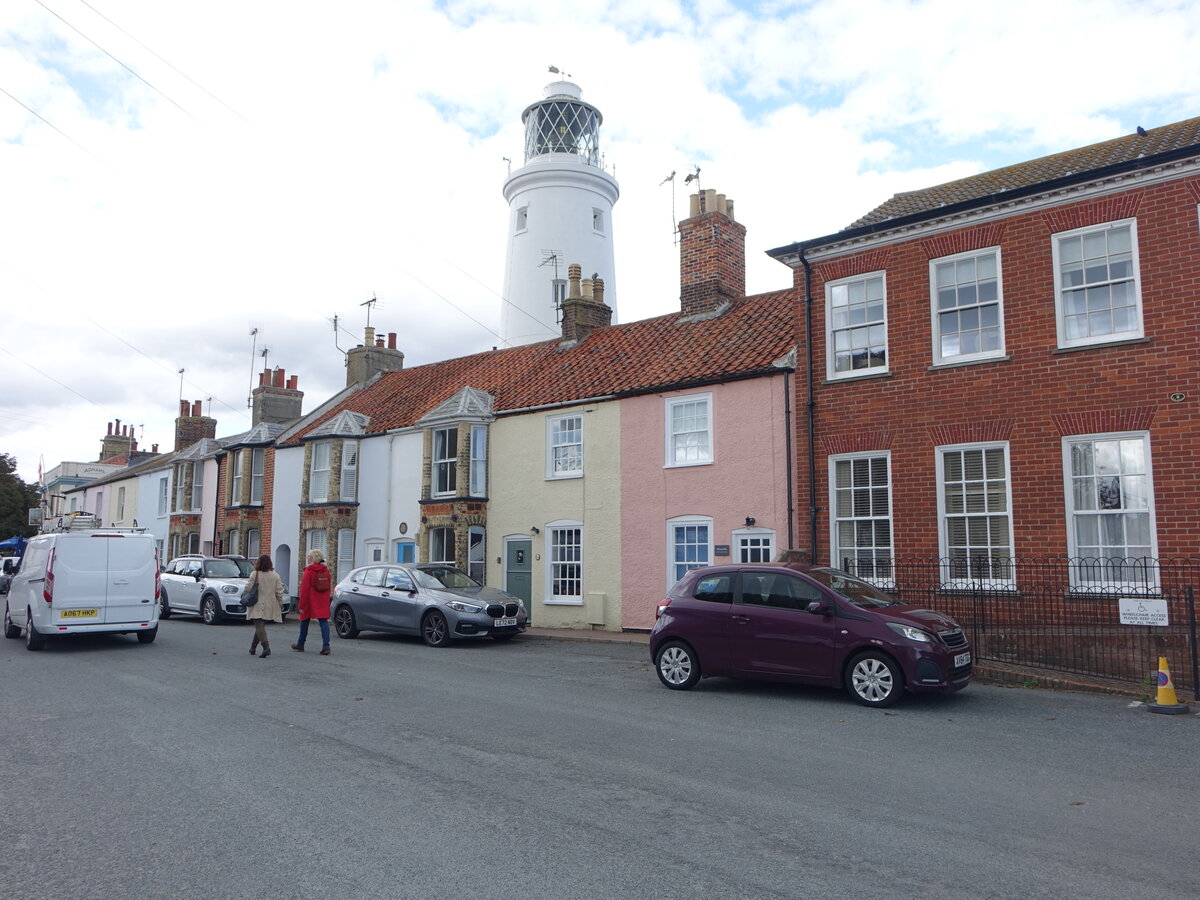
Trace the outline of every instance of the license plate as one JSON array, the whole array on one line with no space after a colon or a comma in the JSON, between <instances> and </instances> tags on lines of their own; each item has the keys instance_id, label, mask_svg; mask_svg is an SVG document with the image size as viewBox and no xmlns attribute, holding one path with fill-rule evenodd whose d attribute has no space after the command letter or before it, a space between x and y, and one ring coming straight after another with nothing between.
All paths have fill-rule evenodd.
<instances>
[{"instance_id":1,"label":"license plate","mask_svg":"<svg viewBox=\"0 0 1200 900\"><path fill-rule=\"evenodd\" d=\"M98 611L95 609L77 609L75 610L63 610L60 614L61 618L79 618L92 617L96 616Z\"/></svg>"},{"instance_id":2,"label":"license plate","mask_svg":"<svg viewBox=\"0 0 1200 900\"><path fill-rule=\"evenodd\" d=\"M494 620L494 627L498 628L503 627L517 626L517 618L501 618Z\"/></svg>"},{"instance_id":3,"label":"license plate","mask_svg":"<svg viewBox=\"0 0 1200 900\"><path fill-rule=\"evenodd\" d=\"M971 654L968 652L966 653L959 654L954 657L954 665L956 668L971 664Z\"/></svg>"}]
</instances>

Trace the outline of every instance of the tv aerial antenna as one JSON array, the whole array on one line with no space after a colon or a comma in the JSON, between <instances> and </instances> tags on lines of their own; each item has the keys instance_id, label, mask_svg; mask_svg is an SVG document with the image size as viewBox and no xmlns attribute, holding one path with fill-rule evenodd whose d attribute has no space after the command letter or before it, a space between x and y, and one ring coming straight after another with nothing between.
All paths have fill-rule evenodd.
<instances>
[{"instance_id":1,"label":"tv aerial antenna","mask_svg":"<svg viewBox=\"0 0 1200 900\"><path fill-rule=\"evenodd\" d=\"M373 291L372 298L359 304L367 308L366 319L366 327L371 327L370 324L371 312L378 302L377 294Z\"/></svg>"},{"instance_id":2,"label":"tv aerial antenna","mask_svg":"<svg viewBox=\"0 0 1200 900\"><path fill-rule=\"evenodd\" d=\"M676 210L675 182L676 170L672 170L671 173L662 180L659 185L660 186L669 182L671 185L671 217L673 240L677 245L679 232Z\"/></svg>"}]
</instances>

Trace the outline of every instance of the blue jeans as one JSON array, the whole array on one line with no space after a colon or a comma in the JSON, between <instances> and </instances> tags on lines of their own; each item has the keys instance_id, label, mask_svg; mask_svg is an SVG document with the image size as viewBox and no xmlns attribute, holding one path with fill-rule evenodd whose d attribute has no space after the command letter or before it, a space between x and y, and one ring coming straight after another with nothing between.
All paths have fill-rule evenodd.
<instances>
[{"instance_id":1,"label":"blue jeans","mask_svg":"<svg viewBox=\"0 0 1200 900\"><path fill-rule=\"evenodd\" d=\"M325 618L315 620L320 624L323 644L323 648L328 648L330 645L330 635L329 620ZM309 627L310 619L305 619L300 622L300 632L297 644L303 648L307 637Z\"/></svg>"}]
</instances>

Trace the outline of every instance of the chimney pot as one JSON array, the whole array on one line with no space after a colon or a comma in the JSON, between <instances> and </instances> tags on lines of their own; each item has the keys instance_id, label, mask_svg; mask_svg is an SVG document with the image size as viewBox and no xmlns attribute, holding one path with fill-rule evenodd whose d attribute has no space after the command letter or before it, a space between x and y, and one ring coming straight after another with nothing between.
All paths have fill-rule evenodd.
<instances>
[{"instance_id":1,"label":"chimney pot","mask_svg":"<svg viewBox=\"0 0 1200 900\"><path fill-rule=\"evenodd\" d=\"M202 401L197 400L193 402L192 413L193 417L202 417Z\"/></svg>"},{"instance_id":2,"label":"chimney pot","mask_svg":"<svg viewBox=\"0 0 1200 900\"><path fill-rule=\"evenodd\" d=\"M182 400L180 402L180 416L185 418L188 414L189 406L188 401Z\"/></svg>"},{"instance_id":3,"label":"chimney pot","mask_svg":"<svg viewBox=\"0 0 1200 900\"><path fill-rule=\"evenodd\" d=\"M375 330L373 327L367 326L364 330L364 346L369 347L373 346L375 342L374 338Z\"/></svg>"},{"instance_id":4,"label":"chimney pot","mask_svg":"<svg viewBox=\"0 0 1200 900\"><path fill-rule=\"evenodd\" d=\"M287 384L287 388L290 390L297 390L298 377L297 375L293 375L288 378Z\"/></svg>"},{"instance_id":5,"label":"chimney pot","mask_svg":"<svg viewBox=\"0 0 1200 900\"><path fill-rule=\"evenodd\" d=\"M285 374L284 370L278 368L274 370L273 374L272 387L281 388L284 386L284 378Z\"/></svg>"},{"instance_id":6,"label":"chimney pot","mask_svg":"<svg viewBox=\"0 0 1200 900\"><path fill-rule=\"evenodd\" d=\"M113 435L113 423L109 421L107 428L107 433L109 436Z\"/></svg>"},{"instance_id":7,"label":"chimney pot","mask_svg":"<svg viewBox=\"0 0 1200 900\"><path fill-rule=\"evenodd\" d=\"M592 292L593 300L597 303L604 303L604 280L601 278L594 278L592 285Z\"/></svg>"},{"instance_id":8,"label":"chimney pot","mask_svg":"<svg viewBox=\"0 0 1200 900\"><path fill-rule=\"evenodd\" d=\"M397 349L397 333L391 332L393 333L388 333L388 343L387 345L389 349Z\"/></svg>"}]
</instances>

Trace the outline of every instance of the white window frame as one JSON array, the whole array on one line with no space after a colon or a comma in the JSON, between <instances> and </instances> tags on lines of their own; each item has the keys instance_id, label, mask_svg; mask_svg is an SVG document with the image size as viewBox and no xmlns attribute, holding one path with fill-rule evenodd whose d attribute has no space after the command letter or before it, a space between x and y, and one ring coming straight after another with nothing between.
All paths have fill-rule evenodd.
<instances>
[{"instance_id":1,"label":"white window frame","mask_svg":"<svg viewBox=\"0 0 1200 900\"><path fill-rule=\"evenodd\" d=\"M242 555L239 550L240 542L240 533L235 529L231 529L227 535L225 552L230 555Z\"/></svg>"},{"instance_id":2,"label":"white window frame","mask_svg":"<svg viewBox=\"0 0 1200 900\"><path fill-rule=\"evenodd\" d=\"M1014 569L1011 563L1015 556L1010 447L1008 441L997 441L943 445L935 448L939 552L942 559L942 582L959 584L966 583L982 587L1015 588ZM964 512L950 514L947 509L945 456L951 453L979 451L985 453L990 450L1002 450L1004 457L1004 499L1005 507L1003 511L969 511L965 509L966 495L964 491ZM963 557L969 561L966 574L959 571L951 557L949 522L951 518L978 519L989 519L989 537L986 551L981 548L977 553ZM1002 517L1007 520L1007 556L999 557L1007 561L994 571L979 572L974 561L979 561L983 552L991 552L990 520Z\"/></svg>"},{"instance_id":3,"label":"white window frame","mask_svg":"<svg viewBox=\"0 0 1200 900\"><path fill-rule=\"evenodd\" d=\"M430 485L431 497L456 497L457 486L458 425L434 429L431 436L430 454L431 458L431 480ZM452 452L448 450L449 438L443 439L444 449L438 450L439 435L448 435L454 433L454 448ZM448 488L439 490L440 475L443 471L447 473Z\"/></svg>"},{"instance_id":4,"label":"white window frame","mask_svg":"<svg viewBox=\"0 0 1200 900\"><path fill-rule=\"evenodd\" d=\"M203 461L197 461L192 463L193 471L191 506L191 511L198 511L202 509L203 479Z\"/></svg>"},{"instance_id":5,"label":"white window frame","mask_svg":"<svg viewBox=\"0 0 1200 900\"><path fill-rule=\"evenodd\" d=\"M829 485L830 563L833 568L840 568L845 557L853 557L857 562L868 561L872 571L859 571L860 567L856 564L854 574L881 587L894 584L895 533L893 517L894 499L890 451L877 450L833 455L828 458ZM853 469L856 462L865 462L869 467L871 462L882 459L885 466L885 484L875 484L873 472L868 471L868 483L864 485L853 485ZM853 493L857 490L868 490L871 508L865 515L854 515ZM887 516L878 515L874 505L874 492L882 487L887 493ZM851 485L843 489L838 486L838 469L840 462L851 466ZM841 537L842 524L850 524L856 532L853 545L843 545ZM839 493L847 490L851 499L851 511L849 515L840 514ZM860 545L858 532L860 524L870 524L871 543ZM886 546L878 541L877 524L886 520L889 540ZM886 574L880 573L881 566Z\"/></svg>"},{"instance_id":6,"label":"white window frame","mask_svg":"<svg viewBox=\"0 0 1200 900\"><path fill-rule=\"evenodd\" d=\"M249 529L246 534L246 557L254 562L261 554L261 531L258 529Z\"/></svg>"},{"instance_id":7,"label":"white window frame","mask_svg":"<svg viewBox=\"0 0 1200 900\"><path fill-rule=\"evenodd\" d=\"M713 564L713 518L704 516L688 515L667 519L666 539L666 584L668 589L676 583L688 570ZM695 560L677 560L676 528L703 527L707 529L707 542L701 543L696 541L684 542L681 546L698 548Z\"/></svg>"},{"instance_id":8,"label":"white window frame","mask_svg":"<svg viewBox=\"0 0 1200 900\"><path fill-rule=\"evenodd\" d=\"M528 226L528 204L517 208L515 212L514 227L514 234L520 234L527 230Z\"/></svg>"},{"instance_id":9,"label":"white window frame","mask_svg":"<svg viewBox=\"0 0 1200 900\"><path fill-rule=\"evenodd\" d=\"M767 563L773 561L776 551L776 534L774 530L758 527L747 527L736 529L732 532L734 559L737 564ZM762 559L751 559L756 556Z\"/></svg>"},{"instance_id":10,"label":"white window frame","mask_svg":"<svg viewBox=\"0 0 1200 900\"><path fill-rule=\"evenodd\" d=\"M995 246L938 258L930 261L929 268L931 303L931 328L933 365L951 365L998 358L1005 355L1005 330L1001 247ZM953 264L957 270L959 264L967 260L976 260L990 255L994 258L995 272L996 298L985 302L979 301L977 293L975 303L941 309L939 299L939 286L938 271L939 267ZM999 343L997 348L969 353L943 354L942 316L957 313L961 314L973 309L981 313L984 307L996 306ZM956 282L955 286L965 285L970 282ZM976 277L974 284L978 287L979 281ZM962 335L964 329L956 333ZM965 329L969 331L982 329Z\"/></svg>"},{"instance_id":11,"label":"white window frame","mask_svg":"<svg viewBox=\"0 0 1200 900\"><path fill-rule=\"evenodd\" d=\"M825 328L827 375L828 380L841 380L890 373L890 363L888 321L887 286L886 271L881 270L830 281L825 284ZM882 282L882 321L874 324L866 322L856 323L851 319L844 325L835 325L834 305L834 293L844 287L849 291L854 284L867 282L877 278ZM852 331L856 328L882 327L883 365L843 371L836 371L837 334ZM870 346L870 337L868 333L868 350ZM853 337L849 349L853 349Z\"/></svg>"},{"instance_id":12,"label":"white window frame","mask_svg":"<svg viewBox=\"0 0 1200 900\"><path fill-rule=\"evenodd\" d=\"M467 574L481 584L485 584L486 576L486 527L474 525L468 528Z\"/></svg>"},{"instance_id":13,"label":"white window frame","mask_svg":"<svg viewBox=\"0 0 1200 900\"><path fill-rule=\"evenodd\" d=\"M325 529L321 528L310 529L305 532L305 553L315 549L321 551L327 558L327 533Z\"/></svg>"},{"instance_id":14,"label":"white window frame","mask_svg":"<svg viewBox=\"0 0 1200 900\"><path fill-rule=\"evenodd\" d=\"M233 450L231 462L231 474L230 495L226 505L233 506L241 505L242 486L247 465L247 449Z\"/></svg>"},{"instance_id":15,"label":"white window frame","mask_svg":"<svg viewBox=\"0 0 1200 900\"><path fill-rule=\"evenodd\" d=\"M339 497L342 502L353 502L357 500L357 492L359 453L359 442L355 440L342 440L341 463L339 477Z\"/></svg>"},{"instance_id":16,"label":"white window frame","mask_svg":"<svg viewBox=\"0 0 1200 900\"><path fill-rule=\"evenodd\" d=\"M581 606L584 602L584 527L582 522L571 520L559 520L545 524L545 604L550 605L566 605ZM557 590L565 585L575 587L574 591Z\"/></svg>"},{"instance_id":17,"label":"white window frame","mask_svg":"<svg viewBox=\"0 0 1200 900\"><path fill-rule=\"evenodd\" d=\"M250 504L261 506L263 502L263 496L265 473L265 448L259 447L250 449Z\"/></svg>"},{"instance_id":18,"label":"white window frame","mask_svg":"<svg viewBox=\"0 0 1200 900\"><path fill-rule=\"evenodd\" d=\"M309 502L318 503L328 502L331 465L332 441L328 440L323 440L311 443L311 448L309 483Z\"/></svg>"},{"instance_id":19,"label":"white window frame","mask_svg":"<svg viewBox=\"0 0 1200 900\"><path fill-rule=\"evenodd\" d=\"M599 208L593 208L592 213L592 226L595 233L603 235L607 233L605 223L605 215L603 210Z\"/></svg>"},{"instance_id":20,"label":"white window frame","mask_svg":"<svg viewBox=\"0 0 1200 900\"><path fill-rule=\"evenodd\" d=\"M1077 529L1077 516L1084 514L1104 515L1101 510L1077 509L1075 478L1072 462L1072 445L1084 443L1095 444L1102 441L1141 441L1146 470L1138 475L1146 479L1146 507L1124 507L1111 513L1124 516L1136 512L1144 512L1148 515L1149 559L1158 560L1158 553L1152 449L1149 431L1133 431L1129 432L1112 432L1064 436L1062 442L1066 522L1068 541L1068 553L1072 560L1071 577L1073 587L1088 588L1134 587L1143 589L1154 588L1157 583L1154 564L1137 568L1136 577L1128 577L1131 573L1123 568L1114 572L1111 566L1101 565L1099 571L1092 567L1075 563L1082 557ZM1120 477L1125 478L1127 473L1121 472ZM1114 557L1099 557L1103 560Z\"/></svg>"},{"instance_id":21,"label":"white window frame","mask_svg":"<svg viewBox=\"0 0 1200 900\"><path fill-rule=\"evenodd\" d=\"M169 514L169 481L168 477L164 476L159 479L158 503L157 512L158 517L163 517Z\"/></svg>"},{"instance_id":22,"label":"white window frame","mask_svg":"<svg viewBox=\"0 0 1200 900\"><path fill-rule=\"evenodd\" d=\"M1136 218L1127 218L1057 233L1051 235L1055 305L1058 348L1089 346L1142 338L1144 334L1144 320L1141 287L1137 223ZM1090 283L1096 287L1127 281L1132 284L1134 313L1136 321L1133 327L1123 331L1068 339L1066 320L1066 305L1060 269L1062 262L1061 244L1065 240L1093 233L1103 232L1107 233L1126 226L1130 231L1131 276L1127 279L1103 279Z\"/></svg>"},{"instance_id":23,"label":"white window frame","mask_svg":"<svg viewBox=\"0 0 1200 900\"><path fill-rule=\"evenodd\" d=\"M192 532L187 535L187 548L185 552L189 555L200 553L200 536L199 532Z\"/></svg>"},{"instance_id":24,"label":"white window frame","mask_svg":"<svg viewBox=\"0 0 1200 900\"><path fill-rule=\"evenodd\" d=\"M116 508L116 518L119 523L124 521L126 489L123 485L117 487Z\"/></svg>"},{"instance_id":25,"label":"white window frame","mask_svg":"<svg viewBox=\"0 0 1200 900\"><path fill-rule=\"evenodd\" d=\"M354 567L355 529L338 529L337 536L336 579L338 583L345 578Z\"/></svg>"},{"instance_id":26,"label":"white window frame","mask_svg":"<svg viewBox=\"0 0 1200 900\"><path fill-rule=\"evenodd\" d=\"M174 475L176 482L174 486L174 503L173 512L186 512L189 508L186 504L189 496L186 489L186 482L185 473L189 466L187 463L182 463L174 467Z\"/></svg>"},{"instance_id":27,"label":"white window frame","mask_svg":"<svg viewBox=\"0 0 1200 900\"><path fill-rule=\"evenodd\" d=\"M389 561L385 558L385 541L378 539L372 539L365 542L365 558L364 565L371 564L385 564Z\"/></svg>"},{"instance_id":28,"label":"white window frame","mask_svg":"<svg viewBox=\"0 0 1200 900\"><path fill-rule=\"evenodd\" d=\"M583 477L584 471L584 440L583 429L584 413L580 412L551 416L546 419L546 479L553 480ZM564 432L562 425L576 419L579 428ZM577 434L578 440L565 440L563 434ZM568 451L560 457L555 452L559 450ZM573 455L569 452L570 448L578 448Z\"/></svg>"},{"instance_id":29,"label":"white window frame","mask_svg":"<svg viewBox=\"0 0 1200 900\"><path fill-rule=\"evenodd\" d=\"M456 551L456 536L452 526L439 526L430 529L428 552L429 552L429 562L454 566L457 564ZM435 554L437 539L440 533L442 540L441 554ZM446 556L449 558L439 558L439 556Z\"/></svg>"},{"instance_id":30,"label":"white window frame","mask_svg":"<svg viewBox=\"0 0 1200 900\"><path fill-rule=\"evenodd\" d=\"M487 492L487 456L488 430L486 425L472 425L470 432L470 451L469 494L473 497L485 497Z\"/></svg>"},{"instance_id":31,"label":"white window frame","mask_svg":"<svg viewBox=\"0 0 1200 900\"><path fill-rule=\"evenodd\" d=\"M713 394L709 392L665 398L664 403L665 449L665 468L676 468L703 465L711 465L715 460ZM676 408L699 403L705 404L706 420L703 429L675 430L674 412ZM689 435L703 435L694 446L678 445L677 439ZM695 458L688 459L689 452L695 450Z\"/></svg>"}]
</instances>

